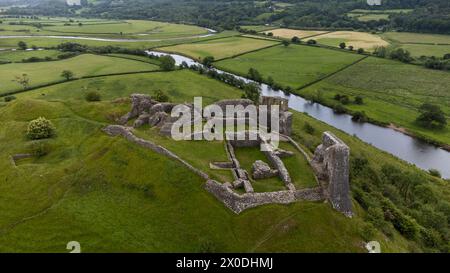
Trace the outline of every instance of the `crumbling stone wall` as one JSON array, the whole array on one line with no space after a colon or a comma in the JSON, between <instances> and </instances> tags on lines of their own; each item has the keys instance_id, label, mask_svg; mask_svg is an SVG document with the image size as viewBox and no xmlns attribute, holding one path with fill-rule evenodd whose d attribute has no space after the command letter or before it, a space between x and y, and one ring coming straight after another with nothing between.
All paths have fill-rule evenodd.
<instances>
[{"instance_id":1,"label":"crumbling stone wall","mask_svg":"<svg viewBox=\"0 0 450 273\"><path fill-rule=\"evenodd\" d=\"M350 217L352 216L352 205L350 196L349 173L349 163L350 149L345 143L330 132L324 132L322 139L322 143L316 149L311 164L317 175L320 180L328 181L327 192L328 198L335 209Z\"/></svg>"},{"instance_id":2,"label":"crumbling stone wall","mask_svg":"<svg viewBox=\"0 0 450 273\"><path fill-rule=\"evenodd\" d=\"M143 147L153 150L153 151L178 161L184 165L192 171L197 174L201 177L205 179L209 179L208 175L202 171L194 167L184 160L179 157L174 153L167 149L150 141L142 139L137 137L131 132L131 128L119 125L109 125L102 130L111 136L122 136L129 141L137 144Z\"/></svg>"},{"instance_id":3,"label":"crumbling stone wall","mask_svg":"<svg viewBox=\"0 0 450 273\"><path fill-rule=\"evenodd\" d=\"M267 204L287 204L304 200L307 201L316 201L323 200L324 198L322 191L319 187L315 188L292 191L287 190L285 191L270 192L237 194L231 189L229 184L221 184L213 180L208 180L205 185L205 189L215 196L219 200L223 202L226 207L227 207L237 214L247 209Z\"/></svg>"}]
</instances>

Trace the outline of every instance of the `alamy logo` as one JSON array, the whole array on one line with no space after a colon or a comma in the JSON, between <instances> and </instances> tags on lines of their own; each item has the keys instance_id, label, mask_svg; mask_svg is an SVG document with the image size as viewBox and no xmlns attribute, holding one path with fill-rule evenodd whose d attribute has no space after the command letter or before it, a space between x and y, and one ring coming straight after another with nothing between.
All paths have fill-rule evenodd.
<instances>
[{"instance_id":1,"label":"alamy logo","mask_svg":"<svg viewBox=\"0 0 450 273\"><path fill-rule=\"evenodd\" d=\"M371 241L366 244L366 249L367 249L369 253L381 253L381 247L379 242L377 241Z\"/></svg>"},{"instance_id":2,"label":"alamy logo","mask_svg":"<svg viewBox=\"0 0 450 273\"><path fill-rule=\"evenodd\" d=\"M244 140L255 141L263 138L265 143L270 143L271 149L278 147L279 141L279 134L280 114L279 105L255 105L250 103L246 104L212 104L202 108L202 97L195 97L193 107L183 104L176 105L171 112L171 117L177 119L173 124L171 128L171 136L175 141L184 140L205 140L210 141L219 140ZM260 149L265 149L269 147L264 145Z\"/></svg>"},{"instance_id":3,"label":"alamy logo","mask_svg":"<svg viewBox=\"0 0 450 273\"><path fill-rule=\"evenodd\" d=\"M381 0L367 0L367 4L371 6L380 6L381 4Z\"/></svg>"}]
</instances>

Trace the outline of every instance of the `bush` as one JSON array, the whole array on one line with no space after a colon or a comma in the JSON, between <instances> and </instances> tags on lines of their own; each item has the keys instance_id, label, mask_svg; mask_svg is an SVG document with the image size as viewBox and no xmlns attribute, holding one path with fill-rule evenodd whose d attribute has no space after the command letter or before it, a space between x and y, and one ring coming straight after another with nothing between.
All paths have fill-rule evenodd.
<instances>
[{"instance_id":1,"label":"bush","mask_svg":"<svg viewBox=\"0 0 450 273\"><path fill-rule=\"evenodd\" d=\"M99 93L95 91L91 91L89 92L85 95L86 102L87 101L92 102L96 101L100 101L101 99L101 97Z\"/></svg>"},{"instance_id":2,"label":"bush","mask_svg":"<svg viewBox=\"0 0 450 273\"><path fill-rule=\"evenodd\" d=\"M315 128L307 122L306 121L303 127L304 131L311 135L314 134L315 130Z\"/></svg>"},{"instance_id":3,"label":"bush","mask_svg":"<svg viewBox=\"0 0 450 273\"><path fill-rule=\"evenodd\" d=\"M171 71L175 69L175 61L172 56L166 55L159 58L160 62L160 68L165 71Z\"/></svg>"},{"instance_id":4,"label":"bush","mask_svg":"<svg viewBox=\"0 0 450 273\"><path fill-rule=\"evenodd\" d=\"M308 43L306 44L313 45L317 44L316 40L310 39L306 42Z\"/></svg>"},{"instance_id":5,"label":"bush","mask_svg":"<svg viewBox=\"0 0 450 273\"><path fill-rule=\"evenodd\" d=\"M16 99L16 97L11 95L7 96L5 96L4 99L5 102L9 102Z\"/></svg>"},{"instance_id":6,"label":"bush","mask_svg":"<svg viewBox=\"0 0 450 273\"><path fill-rule=\"evenodd\" d=\"M364 49L363 48L359 48L357 51L358 54L363 54L364 53Z\"/></svg>"},{"instance_id":7,"label":"bush","mask_svg":"<svg viewBox=\"0 0 450 273\"><path fill-rule=\"evenodd\" d=\"M50 146L47 142L37 141L33 141L30 145L29 147L30 151L31 154L36 157L42 157L46 155L50 152Z\"/></svg>"},{"instance_id":8,"label":"bush","mask_svg":"<svg viewBox=\"0 0 450 273\"><path fill-rule=\"evenodd\" d=\"M169 101L169 97L162 91L161 90L157 90L155 93L154 98L156 101L161 102L167 102Z\"/></svg>"},{"instance_id":9,"label":"bush","mask_svg":"<svg viewBox=\"0 0 450 273\"><path fill-rule=\"evenodd\" d=\"M26 134L29 139L35 140L49 138L55 135L55 128L51 121L50 121L43 117L40 117L36 119L31 121L28 125L27 131Z\"/></svg>"},{"instance_id":10,"label":"bush","mask_svg":"<svg viewBox=\"0 0 450 273\"><path fill-rule=\"evenodd\" d=\"M441 178L441 174L438 170L434 169L429 169L428 171L430 175L440 178Z\"/></svg>"},{"instance_id":11,"label":"bush","mask_svg":"<svg viewBox=\"0 0 450 273\"><path fill-rule=\"evenodd\" d=\"M354 100L354 103L360 105L361 105L365 102L363 102L363 97L359 96L356 96Z\"/></svg>"},{"instance_id":12,"label":"bush","mask_svg":"<svg viewBox=\"0 0 450 273\"><path fill-rule=\"evenodd\" d=\"M366 241L370 241L373 240L376 234L376 230L372 224L368 223L362 227L362 228L360 232L361 237Z\"/></svg>"},{"instance_id":13,"label":"bush","mask_svg":"<svg viewBox=\"0 0 450 273\"><path fill-rule=\"evenodd\" d=\"M367 121L367 116L364 111L358 111L354 113L352 117L352 120L356 122L363 122Z\"/></svg>"},{"instance_id":14,"label":"bush","mask_svg":"<svg viewBox=\"0 0 450 273\"><path fill-rule=\"evenodd\" d=\"M337 104L336 103L333 107L333 110L334 112L339 114L346 113L346 110L344 106L340 103Z\"/></svg>"}]
</instances>

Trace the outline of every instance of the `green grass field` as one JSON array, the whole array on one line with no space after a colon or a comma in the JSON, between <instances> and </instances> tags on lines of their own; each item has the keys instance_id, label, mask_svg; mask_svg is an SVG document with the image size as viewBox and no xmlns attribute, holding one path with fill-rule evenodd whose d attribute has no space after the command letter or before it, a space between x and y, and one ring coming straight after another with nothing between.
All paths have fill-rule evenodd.
<instances>
[{"instance_id":1,"label":"green grass field","mask_svg":"<svg viewBox=\"0 0 450 273\"><path fill-rule=\"evenodd\" d=\"M404 44L400 46L400 47L405 49L409 51L412 55L416 57L425 56L429 56L442 57L446 54L450 53L450 44L448 45L435 45L413 44Z\"/></svg>"},{"instance_id":2,"label":"green grass field","mask_svg":"<svg viewBox=\"0 0 450 273\"><path fill-rule=\"evenodd\" d=\"M0 167L3 216L0 220L0 252L66 252L67 241L79 240L83 252L200 252L207 251L232 252L363 252L361 234L364 223L363 212L357 207L358 214L352 220L335 211L326 203L302 202L289 205L268 205L246 211L239 215L233 214L203 188L201 179L176 162L130 143L119 137L112 139L99 130L109 122L103 116L118 109L123 113L129 106L129 102L115 100L138 90L145 92L141 81L136 78L146 79L151 88L161 89L169 93L175 80L181 89L172 99L179 101L198 94L197 90L215 90L213 100L230 96L239 97L239 91L208 78L186 71L178 71L143 75L115 76L69 82L17 95L16 100L0 108L0 124L1 154L9 155L28 151L29 141L23 137L27 122L39 116L45 116L53 121L57 129L57 136L47 141L52 149L48 155L22 162L16 167L12 166L8 156L0 156ZM339 132L300 113L294 113L295 138L302 143L308 142L319 143L322 130L333 130L350 145L355 154L365 153L372 162L388 162L412 169L394 158L371 147L352 137ZM381 241L383 252L408 251L411 244L396 233L389 239L378 233L371 238ZM89 86L89 82L103 86L101 102L86 103L81 94L73 91ZM303 135L300 130L306 120L316 128L315 135Z\"/></svg>"},{"instance_id":3,"label":"green grass field","mask_svg":"<svg viewBox=\"0 0 450 273\"><path fill-rule=\"evenodd\" d=\"M64 70L70 70L78 77L90 76L114 73L155 70L159 67L148 63L138 62L131 60L87 54L84 54L79 56L65 60L48 62L31 63L21 64L8 64L0 65L0 94L7 92L21 90L22 88L18 83L14 81L16 76L20 76L27 73L29 80L29 87L63 80L60 73Z\"/></svg>"},{"instance_id":4,"label":"green grass field","mask_svg":"<svg viewBox=\"0 0 450 273\"><path fill-rule=\"evenodd\" d=\"M230 37L228 38L218 39L202 42L182 44L174 46L159 48L164 51L180 53L199 60L207 56L213 56L216 60L225 58L250 51L266 47L277 44L278 42L263 39L259 39L240 37Z\"/></svg>"},{"instance_id":5,"label":"green grass field","mask_svg":"<svg viewBox=\"0 0 450 273\"><path fill-rule=\"evenodd\" d=\"M15 51L0 51L0 62L22 62L23 59L28 59L32 57L44 58L48 57L53 59L57 58L57 56L62 54L62 53L56 50L39 50L27 51L17 50Z\"/></svg>"},{"instance_id":6,"label":"green grass field","mask_svg":"<svg viewBox=\"0 0 450 273\"><path fill-rule=\"evenodd\" d=\"M382 34L383 38L390 41L394 46L403 48L409 51L412 55L416 57L425 56L430 56L441 57L450 52L450 35L432 34L415 33L397 32L389 32Z\"/></svg>"},{"instance_id":7,"label":"green grass field","mask_svg":"<svg viewBox=\"0 0 450 273\"><path fill-rule=\"evenodd\" d=\"M250 68L256 68L262 75L265 80L270 76L278 83L284 86L289 86L296 88L328 75L345 66L363 57L359 55L314 47L291 45L287 47L283 46L278 46L239 56L238 57L217 62L215 65L219 68L234 72L245 76Z\"/></svg>"},{"instance_id":8,"label":"green grass field","mask_svg":"<svg viewBox=\"0 0 450 273\"><path fill-rule=\"evenodd\" d=\"M7 35L69 35L98 36L115 38L119 38L152 39L162 39L179 38L207 34L207 30L201 27L190 25L168 23L162 22L139 20L113 21L115 20L99 20L93 21L71 18L72 21L62 19L58 20L53 19L47 20L43 19L35 20L30 19L26 20L7 20L0 24L0 35ZM43 24L41 28L29 25L24 25L28 23L38 23ZM19 23L23 25L10 25L11 22Z\"/></svg>"},{"instance_id":9,"label":"green grass field","mask_svg":"<svg viewBox=\"0 0 450 273\"><path fill-rule=\"evenodd\" d=\"M384 37L391 40L395 41L399 43L414 43L435 44L450 44L450 35L432 34L415 33L401 32L388 32L383 34Z\"/></svg>"},{"instance_id":10,"label":"green grass field","mask_svg":"<svg viewBox=\"0 0 450 273\"><path fill-rule=\"evenodd\" d=\"M387 123L393 123L410 131L444 143L450 143L450 129L438 130L425 129L416 125L414 121L419 114L418 109L422 103L428 102L439 105L449 118L450 114L450 74L446 72L431 70L421 67L383 59L369 58L327 79L298 92L305 96L317 96L319 89L327 104L335 104L334 96L337 94L353 96L359 95L364 98L364 105L349 104L345 107L355 111L365 111L370 118Z\"/></svg>"}]
</instances>

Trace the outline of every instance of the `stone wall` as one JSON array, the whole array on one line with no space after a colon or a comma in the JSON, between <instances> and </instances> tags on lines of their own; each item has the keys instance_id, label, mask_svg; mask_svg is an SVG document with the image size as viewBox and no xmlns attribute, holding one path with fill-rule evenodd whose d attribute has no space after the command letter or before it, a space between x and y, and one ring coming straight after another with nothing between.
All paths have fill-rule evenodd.
<instances>
[{"instance_id":1,"label":"stone wall","mask_svg":"<svg viewBox=\"0 0 450 273\"><path fill-rule=\"evenodd\" d=\"M137 137L131 132L131 128L119 125L109 125L102 130L111 136L122 136L129 141L137 144L141 146L168 157L174 159L178 161L184 165L192 171L197 174L201 177L205 179L209 179L208 175L202 171L194 167L185 161L169 150L150 141L142 139Z\"/></svg>"},{"instance_id":2,"label":"stone wall","mask_svg":"<svg viewBox=\"0 0 450 273\"><path fill-rule=\"evenodd\" d=\"M319 187L315 188L292 191L288 190L284 191L270 192L237 194L228 185L219 183L213 180L208 180L205 185L205 189L215 196L219 200L223 202L226 207L227 207L237 214L247 209L267 204L287 204L304 200L307 201L319 201L324 199L322 191Z\"/></svg>"},{"instance_id":3,"label":"stone wall","mask_svg":"<svg viewBox=\"0 0 450 273\"><path fill-rule=\"evenodd\" d=\"M316 149L311 164L319 179L328 182L326 186L328 198L335 209L350 217L353 215L350 195L349 174L349 163L350 149L345 143L330 132L324 132L322 139L322 143Z\"/></svg>"}]
</instances>

